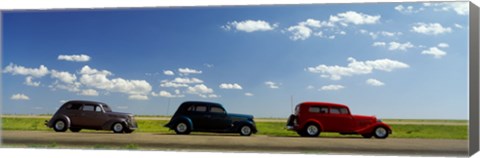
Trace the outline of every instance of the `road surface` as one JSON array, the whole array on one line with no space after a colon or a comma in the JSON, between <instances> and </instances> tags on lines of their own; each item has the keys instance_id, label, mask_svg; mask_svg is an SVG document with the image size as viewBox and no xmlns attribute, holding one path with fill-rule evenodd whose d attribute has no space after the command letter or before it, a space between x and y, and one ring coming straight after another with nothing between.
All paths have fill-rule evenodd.
<instances>
[{"instance_id":1,"label":"road surface","mask_svg":"<svg viewBox=\"0 0 480 158\"><path fill-rule=\"evenodd\" d=\"M54 143L60 146L93 146L98 145L125 146L129 144L135 144L141 149L174 150L195 150L218 151L234 151L300 153L339 154L352 154L399 155L420 155L433 156L437 155L448 156L467 156L468 150L468 140L423 139L400 139L396 138L378 139L348 138L337 138L321 137L315 138L293 137L276 137L260 135L253 135L249 137L239 136L235 134L210 134L194 133L190 135L161 134L151 133L115 134L107 131L103 132L86 132L74 133L70 132L58 133L51 131L2 131L2 142L6 145L15 145L50 144Z\"/></svg>"}]
</instances>

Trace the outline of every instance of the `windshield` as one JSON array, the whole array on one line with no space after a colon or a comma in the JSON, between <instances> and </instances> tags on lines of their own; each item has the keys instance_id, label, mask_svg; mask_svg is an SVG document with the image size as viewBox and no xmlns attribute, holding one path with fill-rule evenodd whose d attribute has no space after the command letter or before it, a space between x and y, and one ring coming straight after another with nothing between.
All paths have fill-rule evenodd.
<instances>
[{"instance_id":1,"label":"windshield","mask_svg":"<svg viewBox=\"0 0 480 158\"><path fill-rule=\"evenodd\" d=\"M102 104L102 106L105 112L112 112L111 108L107 105L106 104Z\"/></svg>"}]
</instances>

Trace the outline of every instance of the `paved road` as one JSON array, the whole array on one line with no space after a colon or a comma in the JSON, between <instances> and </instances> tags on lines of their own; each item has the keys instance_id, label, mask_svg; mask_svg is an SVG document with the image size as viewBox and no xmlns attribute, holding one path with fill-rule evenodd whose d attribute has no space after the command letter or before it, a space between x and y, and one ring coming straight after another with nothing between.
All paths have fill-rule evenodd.
<instances>
[{"instance_id":1,"label":"paved road","mask_svg":"<svg viewBox=\"0 0 480 158\"><path fill-rule=\"evenodd\" d=\"M254 151L306 153L347 153L388 155L392 154L399 155L432 155L455 156L466 156L468 152L468 140L462 140L422 139L404 139L388 138L383 140L379 139L347 138L329 138L325 137L313 138L291 137L275 137L259 135L255 135L247 137L225 134L199 134L183 135L165 134L147 133L115 134L108 132L86 132L74 133L70 132L58 133L51 131L2 131L2 140L4 144L50 144L55 143L59 145L85 145L89 146L100 145L106 145L125 146L129 144L137 144L140 148L166 150L182 150L186 149L195 150L220 151Z\"/></svg>"}]
</instances>

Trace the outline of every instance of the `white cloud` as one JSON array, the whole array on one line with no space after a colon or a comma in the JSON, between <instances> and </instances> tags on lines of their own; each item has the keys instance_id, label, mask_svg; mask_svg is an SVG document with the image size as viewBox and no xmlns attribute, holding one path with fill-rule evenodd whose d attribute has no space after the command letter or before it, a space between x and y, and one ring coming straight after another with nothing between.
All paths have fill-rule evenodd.
<instances>
[{"instance_id":1,"label":"white cloud","mask_svg":"<svg viewBox=\"0 0 480 158\"><path fill-rule=\"evenodd\" d=\"M382 86L386 85L382 82L378 80L370 78L371 79L366 80L366 82L368 85L377 86Z\"/></svg>"},{"instance_id":2,"label":"white cloud","mask_svg":"<svg viewBox=\"0 0 480 158\"><path fill-rule=\"evenodd\" d=\"M394 8L394 9L404 14L418 13L419 12L423 11L424 9L425 8L421 7L418 9L416 9L412 6L408 6L404 7L403 5L399 5L395 7Z\"/></svg>"},{"instance_id":3,"label":"white cloud","mask_svg":"<svg viewBox=\"0 0 480 158\"><path fill-rule=\"evenodd\" d=\"M423 5L427 7L435 7L434 10L435 11L454 11L456 14L461 15L468 15L469 13L469 3L467 2L445 2L441 3L424 3Z\"/></svg>"},{"instance_id":4,"label":"white cloud","mask_svg":"<svg viewBox=\"0 0 480 158\"><path fill-rule=\"evenodd\" d=\"M360 33L368 35L372 37L372 39L376 39L380 36L387 37L394 37L399 36L404 34L401 32L394 32L384 31L370 32L366 30L362 29L361 28Z\"/></svg>"},{"instance_id":5,"label":"white cloud","mask_svg":"<svg viewBox=\"0 0 480 158\"><path fill-rule=\"evenodd\" d=\"M187 68L179 68L178 71L182 74L186 75L193 74L200 74L203 72L198 70Z\"/></svg>"},{"instance_id":6,"label":"white cloud","mask_svg":"<svg viewBox=\"0 0 480 158\"><path fill-rule=\"evenodd\" d=\"M51 72L51 77L54 78L58 79L63 82L66 83L73 83L77 78L75 74L72 74L68 72L63 71L59 71L53 70Z\"/></svg>"},{"instance_id":7,"label":"white cloud","mask_svg":"<svg viewBox=\"0 0 480 158\"><path fill-rule=\"evenodd\" d=\"M194 94L198 94L213 93L213 89L209 88L206 85L202 84L198 84L192 87L188 87L187 89L187 93Z\"/></svg>"},{"instance_id":8,"label":"white cloud","mask_svg":"<svg viewBox=\"0 0 480 158\"><path fill-rule=\"evenodd\" d=\"M188 85L183 83L177 83L164 80L160 85L162 87L172 87L176 88L181 87L188 87Z\"/></svg>"},{"instance_id":9,"label":"white cloud","mask_svg":"<svg viewBox=\"0 0 480 158\"><path fill-rule=\"evenodd\" d=\"M293 34L290 37L290 39L295 40L303 40L307 39L311 36L312 32L312 30L308 27L301 25L296 25L288 28L287 31L291 32Z\"/></svg>"},{"instance_id":10,"label":"white cloud","mask_svg":"<svg viewBox=\"0 0 480 158\"><path fill-rule=\"evenodd\" d=\"M462 29L464 27L461 25L456 23L453 25L457 28Z\"/></svg>"},{"instance_id":11,"label":"white cloud","mask_svg":"<svg viewBox=\"0 0 480 158\"><path fill-rule=\"evenodd\" d=\"M32 76L27 76L25 79L25 80L24 84L29 86L38 87L40 84L40 82L36 82L32 81L33 76L32 78Z\"/></svg>"},{"instance_id":12,"label":"white cloud","mask_svg":"<svg viewBox=\"0 0 480 158\"><path fill-rule=\"evenodd\" d=\"M384 42L375 42L371 45L374 46L383 46L381 47L386 46L386 43Z\"/></svg>"},{"instance_id":13,"label":"white cloud","mask_svg":"<svg viewBox=\"0 0 480 158\"><path fill-rule=\"evenodd\" d=\"M203 83L203 81L197 78L180 78L178 77L173 80L172 81L172 82L179 83L188 84L199 83Z\"/></svg>"},{"instance_id":14,"label":"white cloud","mask_svg":"<svg viewBox=\"0 0 480 158\"><path fill-rule=\"evenodd\" d=\"M378 23L381 17L380 15L371 15L360 13L358 13L354 11L346 11L348 12L340 13L334 16L330 16L330 17L329 21L333 23L340 23L345 26L349 25L347 24L349 23L357 25L368 24L373 24Z\"/></svg>"},{"instance_id":15,"label":"white cloud","mask_svg":"<svg viewBox=\"0 0 480 158\"><path fill-rule=\"evenodd\" d=\"M320 89L320 90L325 91L332 91L339 90L345 88L344 86L340 85L329 85L325 86L322 86Z\"/></svg>"},{"instance_id":16,"label":"white cloud","mask_svg":"<svg viewBox=\"0 0 480 158\"><path fill-rule=\"evenodd\" d=\"M165 70L163 71L164 75L170 75L168 76L174 75L176 74L172 71L170 70Z\"/></svg>"},{"instance_id":17,"label":"white cloud","mask_svg":"<svg viewBox=\"0 0 480 158\"><path fill-rule=\"evenodd\" d=\"M203 65L209 68L215 67L213 66L215 65L206 63Z\"/></svg>"},{"instance_id":18,"label":"white cloud","mask_svg":"<svg viewBox=\"0 0 480 158\"><path fill-rule=\"evenodd\" d=\"M309 85L305 88L308 89L314 89L315 87L311 85Z\"/></svg>"},{"instance_id":19,"label":"white cloud","mask_svg":"<svg viewBox=\"0 0 480 158\"><path fill-rule=\"evenodd\" d=\"M266 85L270 88L273 89L278 89L279 88L279 84L271 81L266 81L265 84Z\"/></svg>"},{"instance_id":20,"label":"white cloud","mask_svg":"<svg viewBox=\"0 0 480 158\"><path fill-rule=\"evenodd\" d=\"M396 50L406 51L408 48L412 48L414 47L413 44L409 43L411 42L401 43L395 42L391 42L389 43L389 47L388 49L393 51Z\"/></svg>"},{"instance_id":21,"label":"white cloud","mask_svg":"<svg viewBox=\"0 0 480 158\"><path fill-rule=\"evenodd\" d=\"M165 91L161 90L163 91L161 91L158 93L152 92L152 94L151 92L152 96L158 97L156 96L162 97L173 98L184 97L184 95L182 95L178 92L180 91L176 91L176 94L173 94L169 92Z\"/></svg>"},{"instance_id":22,"label":"white cloud","mask_svg":"<svg viewBox=\"0 0 480 158\"><path fill-rule=\"evenodd\" d=\"M424 34L431 35L435 35L447 33L449 33L453 30L449 27L443 27L441 24L437 23L416 23L412 28L412 30L411 31Z\"/></svg>"},{"instance_id":23,"label":"white cloud","mask_svg":"<svg viewBox=\"0 0 480 158\"><path fill-rule=\"evenodd\" d=\"M131 95L128 97L128 99L133 100L148 100L149 99L147 95L135 94Z\"/></svg>"},{"instance_id":24,"label":"white cloud","mask_svg":"<svg viewBox=\"0 0 480 158\"><path fill-rule=\"evenodd\" d=\"M17 94L12 95L10 99L13 100L30 100L30 99L27 95L19 93Z\"/></svg>"},{"instance_id":25,"label":"white cloud","mask_svg":"<svg viewBox=\"0 0 480 158\"><path fill-rule=\"evenodd\" d=\"M261 20L247 20L243 21L238 21L240 22L235 21L226 23L228 24L221 27L226 30L231 30L232 28L238 31L242 31L250 33L250 32L261 31L270 31L275 29L275 28L279 26L276 24L271 24L265 21Z\"/></svg>"},{"instance_id":26,"label":"white cloud","mask_svg":"<svg viewBox=\"0 0 480 158\"><path fill-rule=\"evenodd\" d=\"M248 93L244 93L245 96L254 96L254 94L252 93L246 92Z\"/></svg>"},{"instance_id":27,"label":"white cloud","mask_svg":"<svg viewBox=\"0 0 480 158\"><path fill-rule=\"evenodd\" d=\"M445 51L438 49L440 48L435 47L431 47L427 50L425 50L420 53L422 54L431 55L435 57L433 58L441 58L447 54Z\"/></svg>"},{"instance_id":28,"label":"white cloud","mask_svg":"<svg viewBox=\"0 0 480 158\"><path fill-rule=\"evenodd\" d=\"M57 59L60 60L70 61L77 62L86 62L90 60L90 57L89 56L84 54L79 54L81 55L59 55Z\"/></svg>"},{"instance_id":29,"label":"white cloud","mask_svg":"<svg viewBox=\"0 0 480 158\"><path fill-rule=\"evenodd\" d=\"M42 65L39 66L39 68L28 68L21 66L16 65L12 63L11 63L6 67L4 68L3 72L6 73L10 73L14 75L19 75L32 76L38 78L42 77L48 74L49 72L48 68L46 66Z\"/></svg>"},{"instance_id":30,"label":"white cloud","mask_svg":"<svg viewBox=\"0 0 480 158\"><path fill-rule=\"evenodd\" d=\"M128 80L121 78L110 79L107 77L113 74L106 70L98 71L100 70L90 68L89 66L85 66L81 69L80 74L81 74L80 81L84 86L100 89L106 90L112 92L118 92L133 95L145 95L149 93L152 89L151 85L147 81L143 80ZM137 96L133 98L138 98Z\"/></svg>"},{"instance_id":31,"label":"white cloud","mask_svg":"<svg viewBox=\"0 0 480 158\"><path fill-rule=\"evenodd\" d=\"M98 96L99 95L97 91L93 89L85 89L87 90L82 90L80 94L80 95L89 96Z\"/></svg>"},{"instance_id":32,"label":"white cloud","mask_svg":"<svg viewBox=\"0 0 480 158\"><path fill-rule=\"evenodd\" d=\"M336 65L332 66L323 65L319 65L315 67L307 67L305 70L312 73L320 73L322 78L329 78L332 80L340 80L344 76L348 76L372 73L373 70L377 70L390 72L396 69L407 68L410 66L402 62L388 59L381 59L370 61L371 60L363 61L358 61L351 57L349 57L348 60L350 63L345 67L340 66Z\"/></svg>"},{"instance_id":33,"label":"white cloud","mask_svg":"<svg viewBox=\"0 0 480 158\"><path fill-rule=\"evenodd\" d=\"M223 83L219 85L219 88L224 89L242 89L242 88L239 84L235 83L231 84L229 83Z\"/></svg>"},{"instance_id":34,"label":"white cloud","mask_svg":"<svg viewBox=\"0 0 480 158\"><path fill-rule=\"evenodd\" d=\"M449 47L449 44L445 43L440 43L439 42L438 47L443 48L445 48Z\"/></svg>"}]
</instances>

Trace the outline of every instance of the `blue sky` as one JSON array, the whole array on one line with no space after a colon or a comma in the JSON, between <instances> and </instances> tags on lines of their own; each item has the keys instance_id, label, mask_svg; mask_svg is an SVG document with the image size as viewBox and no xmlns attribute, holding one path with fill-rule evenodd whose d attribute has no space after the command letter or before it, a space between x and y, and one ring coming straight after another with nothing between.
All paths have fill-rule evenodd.
<instances>
[{"instance_id":1,"label":"blue sky","mask_svg":"<svg viewBox=\"0 0 480 158\"><path fill-rule=\"evenodd\" d=\"M3 12L2 96L2 112L12 114L29 114L52 113L66 100L80 99L101 101L111 105L114 111L130 112L136 114L161 115L172 114L181 102L191 100L212 101L222 103L229 112L252 114L256 117L287 117L291 112L291 97L294 105L304 101L323 101L347 104L354 114L374 115L383 118L467 119L468 105L467 69L468 65L468 3L455 3L389 3L298 5L217 7L193 7L95 10L17 11Z\"/></svg>"}]
</instances>

